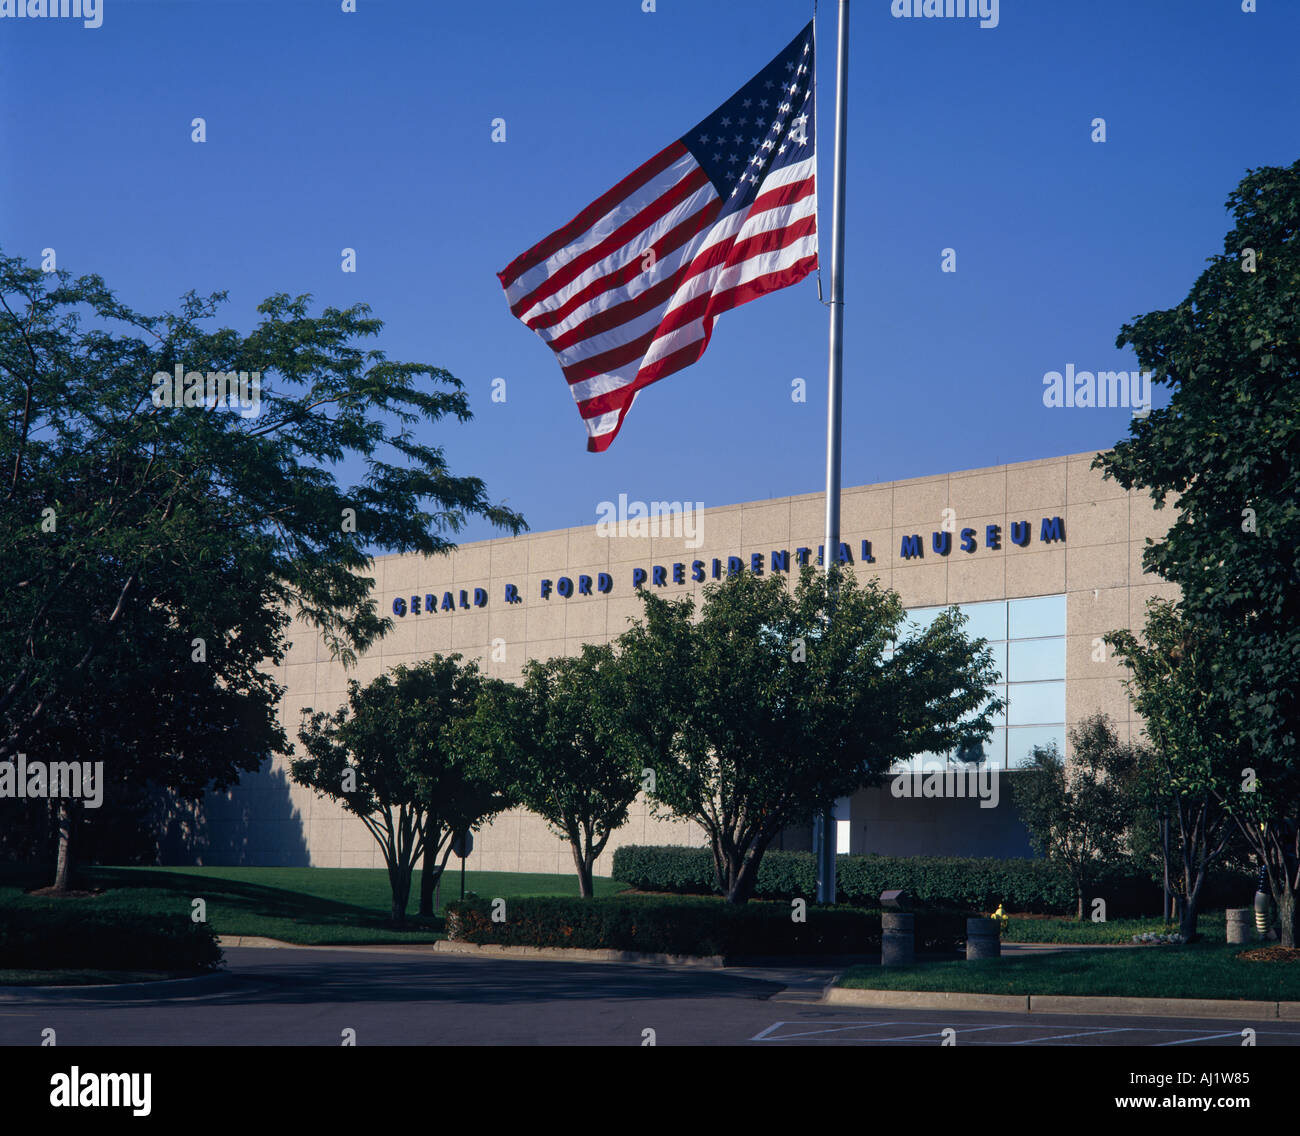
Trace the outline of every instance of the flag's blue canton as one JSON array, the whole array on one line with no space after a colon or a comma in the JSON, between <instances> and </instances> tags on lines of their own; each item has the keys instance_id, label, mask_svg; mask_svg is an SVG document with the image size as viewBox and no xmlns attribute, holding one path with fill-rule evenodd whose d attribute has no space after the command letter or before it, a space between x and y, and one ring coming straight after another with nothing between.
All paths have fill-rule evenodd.
<instances>
[{"instance_id":1,"label":"flag's blue canton","mask_svg":"<svg viewBox=\"0 0 1300 1136\"><path fill-rule=\"evenodd\" d=\"M814 48L813 25L810 21L789 46L728 101L681 138L725 202L721 217L750 205L756 196L760 184L772 171L814 155Z\"/></svg>"}]
</instances>

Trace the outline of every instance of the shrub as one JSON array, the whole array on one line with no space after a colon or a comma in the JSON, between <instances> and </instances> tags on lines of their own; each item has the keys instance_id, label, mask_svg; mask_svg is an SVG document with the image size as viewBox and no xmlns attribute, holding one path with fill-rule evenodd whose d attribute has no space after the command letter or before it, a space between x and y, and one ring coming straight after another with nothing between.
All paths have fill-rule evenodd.
<instances>
[{"instance_id":1,"label":"shrub","mask_svg":"<svg viewBox=\"0 0 1300 1136\"><path fill-rule=\"evenodd\" d=\"M752 902L741 906L728 905L715 898L644 896L614 896L591 899L523 897L507 901L505 922L493 923L491 901L454 902L447 905L447 928L450 939L464 942L513 946L599 948L679 955L761 956L874 953L880 951L881 911L849 907L808 907L804 924L793 922L789 903ZM934 951L954 950L964 941L966 912L929 912L917 914L917 949Z\"/></svg>"},{"instance_id":2,"label":"shrub","mask_svg":"<svg viewBox=\"0 0 1300 1136\"><path fill-rule=\"evenodd\" d=\"M615 850L612 863L612 877L641 890L687 894L719 894L711 853L707 848L680 846L650 846L624 845ZM769 852L765 858L779 854Z\"/></svg>"},{"instance_id":3,"label":"shrub","mask_svg":"<svg viewBox=\"0 0 1300 1136\"><path fill-rule=\"evenodd\" d=\"M106 970L138 970L179 971L216 969L223 957L212 928L206 923L195 924L182 915L164 921L156 916L102 912L90 913L72 908L19 908L0 911L0 967L16 969L92 968Z\"/></svg>"},{"instance_id":4,"label":"shrub","mask_svg":"<svg viewBox=\"0 0 1300 1136\"><path fill-rule=\"evenodd\" d=\"M1044 859L1015 859L842 855L837 858L837 903L876 908L882 890L901 887L923 904L988 912L1002 902L1008 911L1048 914L1074 914L1074 891L1067 875ZM717 894L711 856L708 848L624 846L614 852L612 876L640 890L686 894ZM815 861L810 852L769 851L764 857L758 876L755 898L776 900L815 895ZM1159 914L1162 890L1144 872L1125 866L1105 872L1092 892L1106 900L1108 917ZM1236 873L1219 873L1207 881L1203 904L1249 905L1255 886L1247 876Z\"/></svg>"}]
</instances>

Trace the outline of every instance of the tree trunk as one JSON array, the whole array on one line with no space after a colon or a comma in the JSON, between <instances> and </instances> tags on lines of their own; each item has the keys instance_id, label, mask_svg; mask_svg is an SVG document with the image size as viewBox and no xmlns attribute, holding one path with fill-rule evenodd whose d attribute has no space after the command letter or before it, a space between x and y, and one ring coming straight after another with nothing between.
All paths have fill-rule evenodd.
<instances>
[{"instance_id":1,"label":"tree trunk","mask_svg":"<svg viewBox=\"0 0 1300 1136\"><path fill-rule=\"evenodd\" d=\"M1280 945L1284 947L1296 947L1296 894L1288 878L1284 883L1284 888L1279 902L1280 930Z\"/></svg>"},{"instance_id":2,"label":"tree trunk","mask_svg":"<svg viewBox=\"0 0 1300 1136\"><path fill-rule=\"evenodd\" d=\"M1179 928L1179 934L1188 942L1194 941L1197 937L1197 925L1199 910L1199 898L1205 879L1205 873L1203 869L1193 884L1187 883L1185 887L1185 900L1181 909Z\"/></svg>"},{"instance_id":3,"label":"tree trunk","mask_svg":"<svg viewBox=\"0 0 1300 1136\"><path fill-rule=\"evenodd\" d=\"M433 902L436 888L444 869L438 865L429 866L429 856L426 849L425 856L425 861L421 871L421 878L419 908L418 915L431 917L435 915Z\"/></svg>"},{"instance_id":4,"label":"tree trunk","mask_svg":"<svg viewBox=\"0 0 1300 1136\"><path fill-rule=\"evenodd\" d=\"M729 885L725 900L729 903L739 905L745 904L752 896L756 886L758 870L763 854L762 850L755 850L748 860L744 859L742 851L737 854L736 862L728 864Z\"/></svg>"},{"instance_id":5,"label":"tree trunk","mask_svg":"<svg viewBox=\"0 0 1300 1136\"><path fill-rule=\"evenodd\" d=\"M716 833L711 833L710 851L712 856L718 892L724 896L729 892L731 875L729 863L721 847L720 839Z\"/></svg>"},{"instance_id":6,"label":"tree trunk","mask_svg":"<svg viewBox=\"0 0 1300 1136\"><path fill-rule=\"evenodd\" d=\"M593 895L593 886L592 879L593 873L594 857L589 859L584 852L582 839L575 835L570 838L570 845L578 877L580 897L590 899Z\"/></svg>"},{"instance_id":7,"label":"tree trunk","mask_svg":"<svg viewBox=\"0 0 1300 1136\"><path fill-rule=\"evenodd\" d=\"M1076 921L1083 921L1084 917L1084 892L1081 884L1076 884L1076 891L1077 902L1076 909Z\"/></svg>"},{"instance_id":8,"label":"tree trunk","mask_svg":"<svg viewBox=\"0 0 1300 1136\"><path fill-rule=\"evenodd\" d=\"M1169 826L1169 820L1167 814L1162 814L1161 819L1162 860L1163 878L1162 921L1167 923L1170 919L1172 914L1172 899L1170 883Z\"/></svg>"},{"instance_id":9,"label":"tree trunk","mask_svg":"<svg viewBox=\"0 0 1300 1136\"><path fill-rule=\"evenodd\" d=\"M1208 865L1208 848L1199 847L1200 840L1208 840L1208 835L1203 827L1197 827L1190 838L1184 831L1182 843L1183 855L1183 894L1185 899L1180 912L1179 932L1188 943L1195 939L1199 907L1199 898L1205 881Z\"/></svg>"},{"instance_id":10,"label":"tree trunk","mask_svg":"<svg viewBox=\"0 0 1300 1136\"><path fill-rule=\"evenodd\" d=\"M436 841L429 838L436 834L427 832L423 854L421 872L418 916L434 916L433 901L435 889L444 868L436 863Z\"/></svg>"},{"instance_id":11,"label":"tree trunk","mask_svg":"<svg viewBox=\"0 0 1300 1136\"><path fill-rule=\"evenodd\" d=\"M389 869L390 885L392 893L391 912L391 920L395 926L400 927L405 925L406 914L409 898L411 879L411 870L409 866L403 865L392 865Z\"/></svg>"},{"instance_id":12,"label":"tree trunk","mask_svg":"<svg viewBox=\"0 0 1300 1136\"><path fill-rule=\"evenodd\" d=\"M73 827L72 811L68 801L65 797L59 801L57 816L58 846L54 887L57 891L67 893L69 886L69 880L71 868L71 843Z\"/></svg>"}]
</instances>

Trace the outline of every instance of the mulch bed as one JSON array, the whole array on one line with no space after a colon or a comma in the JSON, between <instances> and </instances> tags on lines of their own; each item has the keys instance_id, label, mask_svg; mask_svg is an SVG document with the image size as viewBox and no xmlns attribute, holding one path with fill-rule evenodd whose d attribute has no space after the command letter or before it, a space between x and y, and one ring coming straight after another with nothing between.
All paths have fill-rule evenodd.
<instances>
[{"instance_id":1,"label":"mulch bed","mask_svg":"<svg viewBox=\"0 0 1300 1136\"><path fill-rule=\"evenodd\" d=\"M1280 962L1300 962L1300 949L1276 946L1248 950L1240 953L1235 957L1245 961Z\"/></svg>"}]
</instances>

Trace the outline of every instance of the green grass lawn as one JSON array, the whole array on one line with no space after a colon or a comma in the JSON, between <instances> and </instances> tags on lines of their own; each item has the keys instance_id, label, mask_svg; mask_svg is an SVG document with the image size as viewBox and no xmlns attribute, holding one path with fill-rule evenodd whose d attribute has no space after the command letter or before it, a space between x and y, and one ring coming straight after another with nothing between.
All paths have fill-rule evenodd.
<instances>
[{"instance_id":1,"label":"green grass lawn","mask_svg":"<svg viewBox=\"0 0 1300 1136\"><path fill-rule=\"evenodd\" d=\"M442 914L422 920L412 914L418 907L418 871L413 883L406 930L395 930L389 923L391 896L386 872L381 869L338 869L226 867L139 868L84 868L74 881L73 888L103 890L101 895L63 899L25 895L23 891L49 882L43 874L12 868L0 873L0 916L6 906L69 904L116 912L190 914L192 899L205 899L207 920L219 936L261 936L308 945L379 943L428 943L444 937ZM466 889L486 898L543 895L578 896L577 875L467 872ZM459 898L460 873L449 870L443 878L442 903ZM595 880L596 895L609 895L625 889L623 884L601 877Z\"/></svg>"},{"instance_id":2,"label":"green grass lawn","mask_svg":"<svg viewBox=\"0 0 1300 1136\"><path fill-rule=\"evenodd\" d=\"M1168 924L1160 918L1115 919L1106 922L1078 921L1071 918L1055 917L1051 918L1019 917L1013 915L1002 938L1005 943L1129 944L1134 934L1149 932L1167 934L1178 930L1177 923ZM1198 919L1198 933L1210 942L1223 942L1227 934L1224 911L1201 913Z\"/></svg>"},{"instance_id":3,"label":"green grass lawn","mask_svg":"<svg viewBox=\"0 0 1300 1136\"><path fill-rule=\"evenodd\" d=\"M1300 1001L1300 964L1241 961L1234 956L1248 947L1213 943L1199 943L1183 946L1164 945L1121 950L1082 950L994 960L937 962L902 968L856 965L845 972L838 985L850 988L1009 994L1200 998Z\"/></svg>"}]
</instances>

